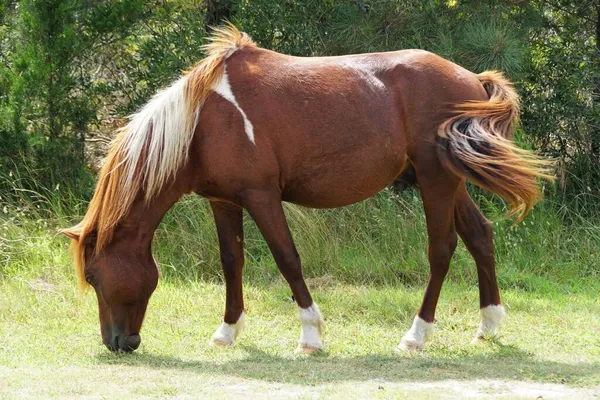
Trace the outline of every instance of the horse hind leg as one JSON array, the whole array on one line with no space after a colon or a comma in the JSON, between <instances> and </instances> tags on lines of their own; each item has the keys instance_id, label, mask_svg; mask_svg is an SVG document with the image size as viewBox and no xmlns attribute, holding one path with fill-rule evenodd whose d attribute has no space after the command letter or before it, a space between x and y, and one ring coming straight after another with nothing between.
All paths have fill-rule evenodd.
<instances>
[{"instance_id":1,"label":"horse hind leg","mask_svg":"<svg viewBox=\"0 0 600 400\"><path fill-rule=\"evenodd\" d=\"M210 346L231 346L244 327L244 308L242 286L242 273L244 264L243 243L243 216L241 208L224 203L216 202L210 202L216 224L220 250L222 266L226 284L226 306L223 323L217 328L210 341Z\"/></svg>"},{"instance_id":2,"label":"horse hind leg","mask_svg":"<svg viewBox=\"0 0 600 400\"><path fill-rule=\"evenodd\" d=\"M488 338L496 336L502 321L506 315L504 308L501 302L496 276L493 240L493 231L490 223L481 213L470 197L464 185L459 190L455 207L455 222L457 231L476 262L479 286L481 322L473 342L478 342Z\"/></svg>"},{"instance_id":3,"label":"horse hind leg","mask_svg":"<svg viewBox=\"0 0 600 400\"><path fill-rule=\"evenodd\" d=\"M454 222L454 207L456 194L460 183L460 179L444 171L435 158L415 165L417 172L417 178L420 186L426 218L429 242L428 247L428 255L430 266L430 276L421 307L414 319L412 327L403 337L398 347L400 350L411 351L423 349L424 343L432 333L436 307L444 280L449 269L450 261L457 244L457 237Z\"/></svg>"}]
</instances>

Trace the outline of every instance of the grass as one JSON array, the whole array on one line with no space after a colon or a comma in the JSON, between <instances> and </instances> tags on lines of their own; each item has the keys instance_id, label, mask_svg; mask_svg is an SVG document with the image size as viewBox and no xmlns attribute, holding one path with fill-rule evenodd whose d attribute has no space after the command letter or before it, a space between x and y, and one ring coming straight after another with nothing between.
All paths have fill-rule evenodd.
<instances>
[{"instance_id":1,"label":"grass","mask_svg":"<svg viewBox=\"0 0 600 400\"><path fill-rule=\"evenodd\" d=\"M310 281L326 320L326 353L313 357L298 356L293 353L299 330L296 312L284 282L245 286L248 326L233 349L223 350L206 345L214 329L219 325L225 291L222 285L203 282L188 284L162 282L154 295L144 324L142 347L133 355L112 355L100 342L95 301L92 294L79 299L69 284L12 279L0 285L0 363L0 393L17 398L24 394L42 396L108 395L112 392L144 396L218 394L223 386L246 386L256 395L271 393L275 386L286 392L314 390L319 395L334 395L339 389L350 394L353 386L366 390L383 385L393 392L412 382L429 383L483 379L494 381L516 381L565 384L576 387L593 387L600 384L600 349L597 333L600 329L600 320L589 316L600 315L600 305L596 296L598 286L577 295L554 293L550 296L516 290L504 290L504 298L510 315L497 342L475 346L468 344L478 325L476 288L450 283L446 286L440 302L435 336L424 353L411 356L392 352L404 331L408 328L422 293L422 288L345 285L335 283L335 278Z\"/></svg>"},{"instance_id":2,"label":"grass","mask_svg":"<svg viewBox=\"0 0 600 400\"><path fill-rule=\"evenodd\" d=\"M142 347L132 355L112 355L101 344L94 294L77 297L65 240L54 229L75 222L64 205L37 207L35 202L13 200L2 207L0 221L0 397L177 397L244 397L248 395L281 398L348 397L401 398L505 394L510 397L550 396L581 397L597 395L600 388L600 302L599 298L600 230L594 221L567 215L549 200L516 228L498 218L503 211L496 200L473 192L483 210L494 220L500 285L509 317L497 342L474 346L468 344L478 325L478 295L474 262L460 244L439 303L435 336L424 352L413 356L393 352L419 306L427 276L425 228L418 197L413 192L400 196L385 192L371 200L340 210L316 211L290 206L286 209L313 294L326 319L325 353L310 358L293 354L299 331L296 309L264 243L250 219L245 221L246 247L245 293L248 326L233 349L219 350L206 345L221 318L225 301L215 232L208 206L194 197L185 198L167 216L157 234L155 251L163 277L152 298L142 332Z\"/></svg>"}]
</instances>

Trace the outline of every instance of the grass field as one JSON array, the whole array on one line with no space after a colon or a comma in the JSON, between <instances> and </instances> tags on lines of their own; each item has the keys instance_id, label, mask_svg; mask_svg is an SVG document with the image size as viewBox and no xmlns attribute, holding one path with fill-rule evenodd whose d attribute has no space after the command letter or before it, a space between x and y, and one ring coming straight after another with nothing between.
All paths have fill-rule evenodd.
<instances>
[{"instance_id":1,"label":"grass field","mask_svg":"<svg viewBox=\"0 0 600 400\"><path fill-rule=\"evenodd\" d=\"M336 211L313 211L291 206L287 210L312 291L326 319L325 352L311 357L293 354L300 327L290 293L251 221L246 221L247 257L245 284L247 326L233 349L216 349L208 346L208 340L221 319L224 303L224 286L220 281L217 245L212 221L206 204L188 197L169 214L157 234L155 253L163 276L148 308L140 349L131 355L112 355L101 343L94 294L76 295L66 242L54 229L74 221L55 209L51 218L38 212L35 202L5 208L0 227L0 397L147 397L416 398L503 396L507 398L592 398L600 395L600 271L600 232L598 225L551 207L551 203L538 208L523 224L512 228L507 220L495 223L500 285L509 316L497 342L475 345L469 344L479 322L475 264L460 244L438 308L435 336L422 353L410 355L393 352L419 306L427 275L424 223L417 196L383 193L370 201ZM492 199L477 197L480 205L493 220L501 215L501 207Z\"/></svg>"}]
</instances>

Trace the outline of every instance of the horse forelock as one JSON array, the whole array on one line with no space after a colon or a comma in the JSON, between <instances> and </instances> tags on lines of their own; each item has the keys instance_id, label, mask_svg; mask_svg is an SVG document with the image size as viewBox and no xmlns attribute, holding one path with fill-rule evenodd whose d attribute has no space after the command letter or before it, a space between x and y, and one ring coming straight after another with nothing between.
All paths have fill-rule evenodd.
<instances>
[{"instance_id":1,"label":"horse forelock","mask_svg":"<svg viewBox=\"0 0 600 400\"><path fill-rule=\"evenodd\" d=\"M169 180L173 179L180 168L186 161L201 108L214 86L223 77L225 60L240 48L257 46L248 35L239 31L232 23L215 29L204 48L207 56L195 66L170 86L156 94L139 112L129 117L129 123L121 129L112 145L100 174L93 197L80 224L63 232L72 237L71 252L74 262L80 288L86 287L85 272L85 249L90 234L95 233L94 249L96 253L104 249L111 240L116 227L130 210L135 200L142 196L147 205Z\"/></svg>"}]
</instances>

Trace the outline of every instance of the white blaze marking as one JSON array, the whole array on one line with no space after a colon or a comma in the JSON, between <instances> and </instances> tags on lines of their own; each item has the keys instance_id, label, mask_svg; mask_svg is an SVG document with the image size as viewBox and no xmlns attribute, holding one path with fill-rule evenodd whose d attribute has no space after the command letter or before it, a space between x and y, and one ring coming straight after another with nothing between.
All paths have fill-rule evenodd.
<instances>
[{"instance_id":1,"label":"white blaze marking","mask_svg":"<svg viewBox=\"0 0 600 400\"><path fill-rule=\"evenodd\" d=\"M223 322L213 335L211 340L211 344L215 344L215 342L218 342L231 345L242 330L245 325L245 314L242 312L238 320L235 324L228 324Z\"/></svg>"},{"instance_id":2,"label":"white blaze marking","mask_svg":"<svg viewBox=\"0 0 600 400\"><path fill-rule=\"evenodd\" d=\"M309 347L317 349L321 349L323 346L321 342L321 338L324 323L322 315L317 304L313 302L311 306L305 309L299 307L299 318L302 326L299 344L302 347Z\"/></svg>"},{"instance_id":3,"label":"white blaze marking","mask_svg":"<svg viewBox=\"0 0 600 400\"><path fill-rule=\"evenodd\" d=\"M226 67L225 66L223 73L222 79L220 80L219 84L214 87L214 91L216 92L235 106L242 116L244 121L245 132L251 142L255 145L255 140L253 130L253 125L249 120L246 114L242 109L238 103L231 89L228 78Z\"/></svg>"},{"instance_id":4,"label":"white blaze marking","mask_svg":"<svg viewBox=\"0 0 600 400\"><path fill-rule=\"evenodd\" d=\"M404 335L399 346L400 349L408 351L419 350L423 348L424 343L431 335L433 331L433 323L429 323L425 321L417 315L414 319L412 326L408 332Z\"/></svg>"},{"instance_id":5,"label":"white blaze marking","mask_svg":"<svg viewBox=\"0 0 600 400\"><path fill-rule=\"evenodd\" d=\"M493 336L497 335L500 326L502 322L506 316L506 312L503 305L491 305L480 309L481 317L481 323L479 328L476 334L476 339L484 338L487 336Z\"/></svg>"}]
</instances>

